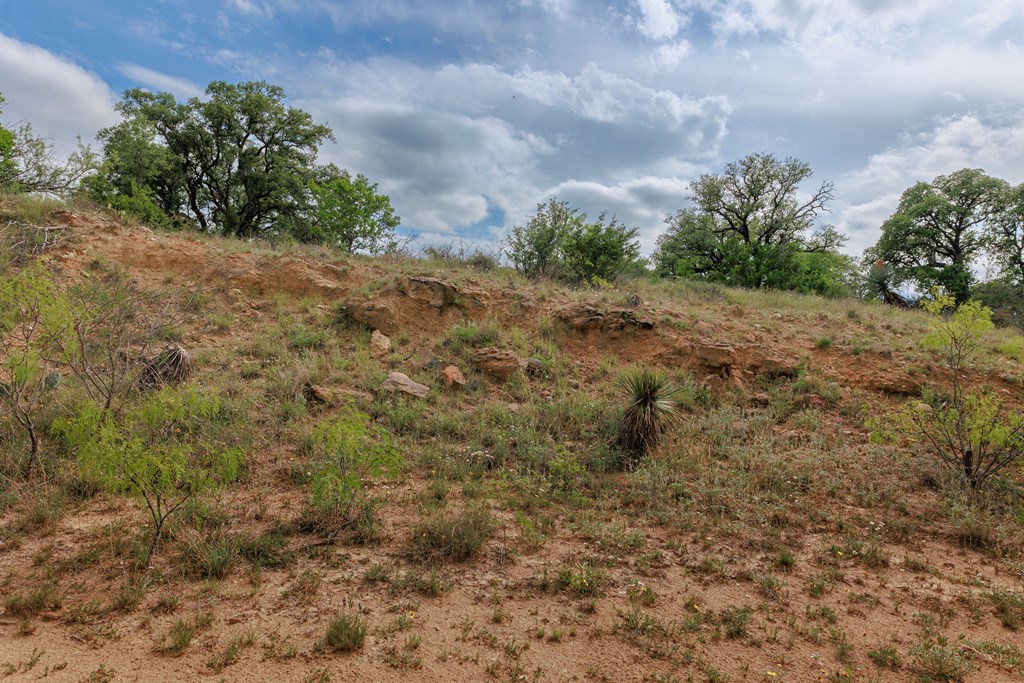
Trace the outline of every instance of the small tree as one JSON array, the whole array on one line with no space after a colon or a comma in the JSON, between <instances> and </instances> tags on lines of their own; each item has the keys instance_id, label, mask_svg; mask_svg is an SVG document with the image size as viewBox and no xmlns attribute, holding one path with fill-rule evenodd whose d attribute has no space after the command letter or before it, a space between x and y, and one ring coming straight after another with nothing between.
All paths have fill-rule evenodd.
<instances>
[{"instance_id":1,"label":"small tree","mask_svg":"<svg viewBox=\"0 0 1024 683\"><path fill-rule=\"evenodd\" d=\"M323 424L315 431L311 445L311 451L314 458L309 467L311 495L310 502L314 513L312 526L318 531L325 532L328 541L333 541L336 536L355 522L366 504L363 487L366 480L383 476L396 476L402 464L402 458L394 447L387 433L373 426L368 415L352 407L342 409L337 418Z\"/></svg>"},{"instance_id":2,"label":"small tree","mask_svg":"<svg viewBox=\"0 0 1024 683\"><path fill-rule=\"evenodd\" d=\"M307 241L325 242L341 249L347 253L365 251L376 254L393 250L396 246L395 229L400 223L400 217L395 214L388 196L377 192L377 183L372 184L361 173L354 178L347 172L334 169L330 177L320 182L309 182L309 189L313 198L312 221L308 235L301 235Z\"/></svg>"},{"instance_id":3,"label":"small tree","mask_svg":"<svg viewBox=\"0 0 1024 683\"><path fill-rule=\"evenodd\" d=\"M929 402L911 407L905 421L911 435L928 447L946 467L960 475L972 490L980 488L993 476L1021 459L1024 454L1024 416L1007 412L998 396L989 390L971 390L966 385L966 366L976 352L984 334L993 327L990 310L975 300L957 305L954 295L936 292L934 297L923 302L924 307L935 316L932 332L924 338L924 347L937 350L952 374L947 394L932 396Z\"/></svg>"},{"instance_id":4,"label":"small tree","mask_svg":"<svg viewBox=\"0 0 1024 683\"><path fill-rule=\"evenodd\" d=\"M82 470L111 491L123 492L141 499L149 513L152 529L147 558L151 558L156 550L169 517L197 495L224 486L237 478L244 460L244 449L212 439L213 424L224 417L221 399L193 386L183 389L166 388L127 409L119 419L93 402L83 403L75 416L58 420L54 428L76 454Z\"/></svg>"},{"instance_id":5,"label":"small tree","mask_svg":"<svg viewBox=\"0 0 1024 683\"><path fill-rule=\"evenodd\" d=\"M638 230L626 228L613 217L610 222L605 223L605 216L601 215L596 223L586 223L572 227L562 239L563 271L565 277L575 282L591 284L598 280L613 281L629 269L638 265L640 245L637 240Z\"/></svg>"},{"instance_id":6,"label":"small tree","mask_svg":"<svg viewBox=\"0 0 1024 683\"><path fill-rule=\"evenodd\" d=\"M537 213L529 217L526 226L514 226L506 242L506 252L513 266L528 278L559 278L562 273L562 261L563 245L567 235L575 231L582 230L587 217L577 209L570 207L567 202L552 198L546 203L537 204Z\"/></svg>"},{"instance_id":7,"label":"small tree","mask_svg":"<svg viewBox=\"0 0 1024 683\"><path fill-rule=\"evenodd\" d=\"M138 387L140 380L150 369L150 360L155 347L165 341L189 317L179 297L167 291L145 292L139 289L125 273L113 272L69 290L70 322L66 329L52 335L59 350L58 358L81 382L88 396L99 404L102 410L118 413L126 396Z\"/></svg>"},{"instance_id":8,"label":"small tree","mask_svg":"<svg viewBox=\"0 0 1024 683\"><path fill-rule=\"evenodd\" d=\"M30 450L25 469L26 476L30 476L40 450L40 435L36 425L36 412L61 381L61 375L52 359L60 345L54 335L67 328L69 309L66 302L42 268L34 264L14 274L0 277L0 379L0 406L25 432L29 440Z\"/></svg>"}]
</instances>

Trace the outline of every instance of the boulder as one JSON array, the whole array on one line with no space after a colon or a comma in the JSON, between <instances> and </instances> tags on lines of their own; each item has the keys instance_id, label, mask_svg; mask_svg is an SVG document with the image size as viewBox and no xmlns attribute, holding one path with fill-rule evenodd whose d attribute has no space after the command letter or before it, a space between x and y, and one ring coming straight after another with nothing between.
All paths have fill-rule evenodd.
<instances>
[{"instance_id":1,"label":"boulder","mask_svg":"<svg viewBox=\"0 0 1024 683\"><path fill-rule=\"evenodd\" d=\"M430 390L426 385L417 383L403 373L397 372L392 372L384 382L381 387L387 391L394 393L401 393L413 396L419 398L428 398Z\"/></svg>"},{"instance_id":2,"label":"boulder","mask_svg":"<svg viewBox=\"0 0 1024 683\"><path fill-rule=\"evenodd\" d=\"M379 331L385 335L396 334L399 330L399 322L397 312L392 302L385 300L370 300L366 301L349 301L346 307L349 317L362 324Z\"/></svg>"},{"instance_id":3,"label":"boulder","mask_svg":"<svg viewBox=\"0 0 1024 683\"><path fill-rule=\"evenodd\" d=\"M474 351L472 359L474 367L478 370L486 373L497 379L505 381L521 370L519 359L514 352L493 347L485 347Z\"/></svg>"},{"instance_id":4,"label":"boulder","mask_svg":"<svg viewBox=\"0 0 1024 683\"><path fill-rule=\"evenodd\" d=\"M543 362L538 359L532 358L525 358L520 360L520 366L527 375L528 377L535 378L543 377L545 373L545 366Z\"/></svg>"},{"instance_id":5,"label":"boulder","mask_svg":"<svg viewBox=\"0 0 1024 683\"><path fill-rule=\"evenodd\" d=\"M775 356L764 356L756 358L749 364L748 369L755 374L762 375L767 375L773 377L796 377L799 373L799 361L795 359L783 358Z\"/></svg>"},{"instance_id":6,"label":"boulder","mask_svg":"<svg viewBox=\"0 0 1024 683\"><path fill-rule=\"evenodd\" d=\"M392 346L390 339L378 330L374 330L371 335L370 344L370 355L375 358L381 358L390 353Z\"/></svg>"},{"instance_id":7,"label":"boulder","mask_svg":"<svg viewBox=\"0 0 1024 683\"><path fill-rule=\"evenodd\" d=\"M424 302L434 307L441 308L452 304L456 299L459 293L458 288L453 284L436 278L423 276L410 276L402 279L399 284L399 288L405 295L414 300Z\"/></svg>"},{"instance_id":8,"label":"boulder","mask_svg":"<svg viewBox=\"0 0 1024 683\"><path fill-rule=\"evenodd\" d=\"M712 369L719 370L728 369L736 363L736 350L730 345L725 343L702 340L697 343L695 350L695 354L700 362L707 367Z\"/></svg>"},{"instance_id":9,"label":"boulder","mask_svg":"<svg viewBox=\"0 0 1024 683\"><path fill-rule=\"evenodd\" d=\"M440 376L443 387L448 390L455 390L462 389L466 383L465 377L458 367L453 365L449 365L442 371Z\"/></svg>"}]
</instances>

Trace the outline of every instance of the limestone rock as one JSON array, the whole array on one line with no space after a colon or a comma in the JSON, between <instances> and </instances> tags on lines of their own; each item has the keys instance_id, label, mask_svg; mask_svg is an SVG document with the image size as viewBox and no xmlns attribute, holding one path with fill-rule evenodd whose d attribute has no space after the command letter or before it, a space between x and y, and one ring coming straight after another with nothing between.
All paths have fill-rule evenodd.
<instances>
[{"instance_id":1,"label":"limestone rock","mask_svg":"<svg viewBox=\"0 0 1024 683\"><path fill-rule=\"evenodd\" d=\"M426 385L417 383L403 373L397 372L392 372L382 385L382 388L387 391L407 394L419 398L428 398L430 390Z\"/></svg>"},{"instance_id":2,"label":"limestone rock","mask_svg":"<svg viewBox=\"0 0 1024 683\"><path fill-rule=\"evenodd\" d=\"M399 284L399 289L409 298L427 303L434 307L441 308L452 304L460 292L454 284L436 278L423 276L410 276L402 279Z\"/></svg>"},{"instance_id":3,"label":"limestone rock","mask_svg":"<svg viewBox=\"0 0 1024 683\"><path fill-rule=\"evenodd\" d=\"M799 374L799 361L795 359L791 359L774 356L765 356L756 358L748 366L749 370L756 374L777 377L794 377Z\"/></svg>"},{"instance_id":4,"label":"limestone rock","mask_svg":"<svg viewBox=\"0 0 1024 683\"><path fill-rule=\"evenodd\" d=\"M465 377L458 367L449 364L440 375L443 387L448 390L457 390L463 388L466 383Z\"/></svg>"},{"instance_id":5,"label":"limestone rock","mask_svg":"<svg viewBox=\"0 0 1024 683\"><path fill-rule=\"evenodd\" d=\"M374 330L371 335L370 344L370 355L375 358L380 358L386 356L392 350L392 345L389 338L378 330Z\"/></svg>"},{"instance_id":6,"label":"limestone rock","mask_svg":"<svg viewBox=\"0 0 1024 683\"><path fill-rule=\"evenodd\" d=\"M354 320L368 327L378 330L385 335L396 334L399 330L398 314L392 302L385 300L369 300L367 301L350 301L347 305L348 315Z\"/></svg>"},{"instance_id":7,"label":"limestone rock","mask_svg":"<svg viewBox=\"0 0 1024 683\"><path fill-rule=\"evenodd\" d=\"M493 347L485 347L474 351L472 360L475 368L490 375L499 380L507 380L520 370L519 358L514 352Z\"/></svg>"},{"instance_id":8,"label":"limestone rock","mask_svg":"<svg viewBox=\"0 0 1024 683\"><path fill-rule=\"evenodd\" d=\"M695 348L695 353L699 361L708 368L719 370L728 369L736 363L736 350L730 345L725 343L702 340L698 342Z\"/></svg>"}]
</instances>

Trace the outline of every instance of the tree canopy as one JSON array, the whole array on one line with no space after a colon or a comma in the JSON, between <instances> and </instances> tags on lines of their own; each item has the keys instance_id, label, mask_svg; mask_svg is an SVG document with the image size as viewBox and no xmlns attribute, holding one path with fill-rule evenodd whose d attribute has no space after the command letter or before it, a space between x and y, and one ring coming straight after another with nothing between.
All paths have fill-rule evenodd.
<instances>
[{"instance_id":1,"label":"tree canopy","mask_svg":"<svg viewBox=\"0 0 1024 683\"><path fill-rule=\"evenodd\" d=\"M849 267L848 260L834 252L846 239L829 225L814 231L815 223L833 197L833 183L825 180L807 195L800 195L800 186L813 175L809 165L794 158L779 159L768 153L757 153L728 164L721 174L704 174L690 185L692 206L666 218L669 228L660 238L652 259L657 274L701 278L738 286L775 288L836 294Z\"/></svg>"},{"instance_id":2,"label":"tree canopy","mask_svg":"<svg viewBox=\"0 0 1024 683\"><path fill-rule=\"evenodd\" d=\"M980 169L962 169L948 175L940 175L931 182L918 182L903 192L897 210L883 223L879 242L867 252L866 257L870 262L882 262L892 267L895 284L900 285L911 283L923 291L937 285L954 295L958 301L967 301L974 278L972 267L986 244L981 227L992 217L1005 185L1004 181L988 176Z\"/></svg>"},{"instance_id":3,"label":"tree canopy","mask_svg":"<svg viewBox=\"0 0 1024 683\"><path fill-rule=\"evenodd\" d=\"M553 197L548 202L538 204L536 213L529 217L525 226L514 226L506 242L506 253L515 268L528 277L560 279L572 282L592 284L598 280L612 281L638 264L640 248L637 229L624 227L614 216L610 219L602 213L596 222L587 222L586 214Z\"/></svg>"},{"instance_id":4,"label":"tree canopy","mask_svg":"<svg viewBox=\"0 0 1024 683\"><path fill-rule=\"evenodd\" d=\"M308 223L310 234L306 236L308 240L328 243L348 253L363 251L375 254L392 250L396 247L395 230L400 223L400 217L395 213L388 196L377 192L377 183L372 183L361 173L354 178L347 172L331 167L321 181L310 181L308 188L312 195L311 219Z\"/></svg>"},{"instance_id":5,"label":"tree canopy","mask_svg":"<svg viewBox=\"0 0 1024 683\"><path fill-rule=\"evenodd\" d=\"M289 218L302 209L308 182L314 178L314 164L320 145L332 136L329 127L314 123L309 113L283 104L284 90L261 81L232 84L216 80L207 87L204 98L194 97L181 104L169 92L155 93L139 89L127 90L117 108L125 121L100 133L105 155L105 175L114 195L146 195L165 213L184 215L202 229L245 238L271 233L277 220Z\"/></svg>"}]
</instances>

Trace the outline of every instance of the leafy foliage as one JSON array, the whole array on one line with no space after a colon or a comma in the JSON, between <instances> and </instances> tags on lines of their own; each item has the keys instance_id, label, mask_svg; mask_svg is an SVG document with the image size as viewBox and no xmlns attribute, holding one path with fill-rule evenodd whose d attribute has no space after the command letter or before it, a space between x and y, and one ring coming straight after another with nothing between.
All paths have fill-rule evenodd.
<instances>
[{"instance_id":1,"label":"leafy foliage","mask_svg":"<svg viewBox=\"0 0 1024 683\"><path fill-rule=\"evenodd\" d=\"M127 90L117 107L125 121L99 133L104 145L105 186L97 183L92 190L99 196L148 197L164 214L186 216L202 229L247 238L272 232L276 222L292 218L301 210L308 181L314 177L313 163L321 143L332 136L328 127L314 123L309 113L283 104L284 90L261 81L232 84L216 80L206 88L205 98L193 97L182 105L169 92L155 93L139 89Z\"/></svg>"},{"instance_id":2,"label":"leafy foliage","mask_svg":"<svg viewBox=\"0 0 1024 683\"><path fill-rule=\"evenodd\" d=\"M882 233L877 244L868 251L867 258L872 262L880 260L894 267L896 286L909 282L923 290L938 286L953 294L959 303L967 300L973 280L971 267L985 246L980 228L990 217L1004 185L1003 181L986 175L979 169L962 169L951 174L937 177L930 183L920 182L905 190L896 211L882 226Z\"/></svg>"},{"instance_id":3,"label":"leafy foliage","mask_svg":"<svg viewBox=\"0 0 1024 683\"><path fill-rule=\"evenodd\" d=\"M98 164L98 159L90 147L79 140L76 151L63 158L57 154L52 141L36 134L28 122L12 130L0 125L0 189L11 191L48 193L66 197L74 193L82 181L94 172ZM5 101L0 94L0 106Z\"/></svg>"},{"instance_id":4,"label":"leafy foliage","mask_svg":"<svg viewBox=\"0 0 1024 683\"><path fill-rule=\"evenodd\" d=\"M614 216L609 221L603 213L596 222L588 223L586 214L562 201L553 198L546 203L538 204L536 214L530 217L525 226L515 226L507 239L506 252L514 267L526 276L532 278L562 279L570 282L592 284L599 281L612 281L631 269L639 269L638 259L639 253L638 230L624 227Z\"/></svg>"},{"instance_id":5,"label":"leafy foliage","mask_svg":"<svg viewBox=\"0 0 1024 683\"><path fill-rule=\"evenodd\" d=\"M142 499L149 513L153 528L149 551L150 556L155 552L167 518L195 496L228 484L239 476L244 459L244 451L240 446L217 440L215 424L226 417L221 400L196 386L179 389L164 388L127 409L119 419L93 402L82 403L75 415L58 420L54 428L75 454L83 471L110 490L125 493Z\"/></svg>"},{"instance_id":6,"label":"leafy foliage","mask_svg":"<svg viewBox=\"0 0 1024 683\"><path fill-rule=\"evenodd\" d=\"M25 467L26 475L30 475L39 452L40 435L35 423L36 411L62 380L55 360L59 346L57 335L66 334L70 326L70 309L66 300L40 265L34 264L12 274L0 276L0 374L0 406L27 434L30 445L30 453Z\"/></svg>"},{"instance_id":7,"label":"leafy foliage","mask_svg":"<svg viewBox=\"0 0 1024 683\"><path fill-rule=\"evenodd\" d=\"M368 503L363 496L363 487L366 480L386 476L397 477L403 461L386 432L373 426L368 415L351 407L343 409L334 419L321 425L314 434L312 444L314 459L309 466L309 482L313 509L322 514L316 526L323 527L326 520L331 528L322 529L331 537L355 523Z\"/></svg>"},{"instance_id":8,"label":"leafy foliage","mask_svg":"<svg viewBox=\"0 0 1024 683\"><path fill-rule=\"evenodd\" d=\"M308 234L299 234L300 239L331 244L348 253L366 251L375 254L393 250L396 246L395 231L401 219L396 215L387 195L378 194L376 182L372 184L361 173L354 178L347 172L331 168L328 177L320 181L311 181L308 186L313 198L312 220L309 224Z\"/></svg>"},{"instance_id":9,"label":"leafy foliage","mask_svg":"<svg viewBox=\"0 0 1024 683\"><path fill-rule=\"evenodd\" d=\"M1018 287L1024 287L1024 183L1016 187L1005 186L994 209L988 224L987 241L995 261L1004 280Z\"/></svg>"},{"instance_id":10,"label":"leafy foliage","mask_svg":"<svg viewBox=\"0 0 1024 683\"><path fill-rule=\"evenodd\" d=\"M669 423L679 418L678 410L680 390L675 387L660 373L644 367L635 367L626 371L618 380L616 385L624 400L617 435L617 444L633 457L639 457L653 450L658 444Z\"/></svg>"},{"instance_id":11,"label":"leafy foliage","mask_svg":"<svg viewBox=\"0 0 1024 683\"><path fill-rule=\"evenodd\" d=\"M806 198L798 197L799 186L812 175L809 166L792 157L781 161L769 154L752 154L737 162L728 164L721 175L706 174L690 184L694 207L680 211L666 219L669 228L658 240L658 246L652 258L657 274L705 279L737 286L774 288L833 295L844 293L852 263L835 251L846 239L828 225L811 235L814 223L833 196L832 182L824 182Z\"/></svg>"},{"instance_id":12,"label":"leafy foliage","mask_svg":"<svg viewBox=\"0 0 1024 683\"><path fill-rule=\"evenodd\" d=\"M897 429L926 446L944 466L959 476L972 489L982 488L989 479L1020 460L1024 454L1024 416L1007 412L998 395L986 389L972 390L965 385L966 366L974 355L984 334L993 327L990 310L975 300L957 305L954 296L936 291L934 297L923 302L926 309L935 316L932 330L923 340L924 347L938 351L951 371L951 381L946 393L926 396L926 400L909 407L897 420Z\"/></svg>"}]
</instances>

